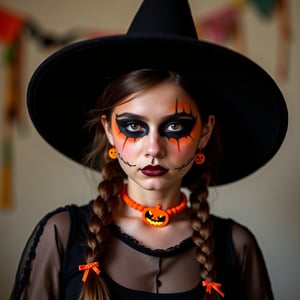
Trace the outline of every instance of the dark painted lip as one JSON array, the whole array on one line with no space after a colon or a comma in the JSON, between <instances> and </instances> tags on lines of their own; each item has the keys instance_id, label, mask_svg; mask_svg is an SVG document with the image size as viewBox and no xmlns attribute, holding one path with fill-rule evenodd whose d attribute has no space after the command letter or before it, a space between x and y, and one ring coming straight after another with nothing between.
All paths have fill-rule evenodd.
<instances>
[{"instance_id":1,"label":"dark painted lip","mask_svg":"<svg viewBox=\"0 0 300 300\"><path fill-rule=\"evenodd\" d=\"M146 176L161 176L168 172L168 169L165 168L159 165L148 165L142 169L141 170L142 173Z\"/></svg>"}]
</instances>

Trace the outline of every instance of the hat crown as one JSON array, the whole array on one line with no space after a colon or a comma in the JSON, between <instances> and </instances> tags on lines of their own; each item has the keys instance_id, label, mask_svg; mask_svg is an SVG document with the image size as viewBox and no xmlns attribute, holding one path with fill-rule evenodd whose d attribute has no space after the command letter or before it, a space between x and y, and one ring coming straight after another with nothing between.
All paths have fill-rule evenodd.
<instances>
[{"instance_id":1,"label":"hat crown","mask_svg":"<svg viewBox=\"0 0 300 300\"><path fill-rule=\"evenodd\" d=\"M127 35L142 35L161 34L183 36L197 39L197 34L190 8L187 0L144 0L136 14L128 30Z\"/></svg>"}]
</instances>

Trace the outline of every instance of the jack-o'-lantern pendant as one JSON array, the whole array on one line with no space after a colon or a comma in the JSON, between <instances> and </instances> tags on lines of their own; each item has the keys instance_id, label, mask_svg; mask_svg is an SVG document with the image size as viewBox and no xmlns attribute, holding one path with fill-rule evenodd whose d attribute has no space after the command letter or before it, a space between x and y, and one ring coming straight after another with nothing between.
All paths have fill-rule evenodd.
<instances>
[{"instance_id":1,"label":"jack-o'-lantern pendant","mask_svg":"<svg viewBox=\"0 0 300 300\"><path fill-rule=\"evenodd\" d=\"M168 224L169 220L169 216L167 212L161 209L161 205L158 204L156 207L147 207L143 209L142 215L143 221L148 225L155 227L162 227Z\"/></svg>"}]
</instances>

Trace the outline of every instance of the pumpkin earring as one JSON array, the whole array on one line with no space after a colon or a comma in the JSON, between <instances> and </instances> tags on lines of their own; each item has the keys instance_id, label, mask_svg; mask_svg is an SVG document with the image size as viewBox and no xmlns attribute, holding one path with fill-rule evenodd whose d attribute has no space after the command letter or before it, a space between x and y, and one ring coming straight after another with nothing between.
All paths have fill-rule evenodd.
<instances>
[{"instance_id":1,"label":"pumpkin earring","mask_svg":"<svg viewBox=\"0 0 300 300\"><path fill-rule=\"evenodd\" d=\"M116 159L118 156L116 149L113 145L108 151L108 156L112 159Z\"/></svg>"},{"instance_id":2,"label":"pumpkin earring","mask_svg":"<svg viewBox=\"0 0 300 300\"><path fill-rule=\"evenodd\" d=\"M195 164L200 165L204 163L206 158L204 154L199 151L195 156L194 159Z\"/></svg>"}]
</instances>

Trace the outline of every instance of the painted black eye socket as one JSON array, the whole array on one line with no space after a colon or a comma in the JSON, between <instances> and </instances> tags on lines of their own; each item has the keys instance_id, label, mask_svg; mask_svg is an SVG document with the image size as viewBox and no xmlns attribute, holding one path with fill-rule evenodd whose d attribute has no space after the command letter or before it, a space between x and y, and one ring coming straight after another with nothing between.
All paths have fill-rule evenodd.
<instances>
[{"instance_id":1,"label":"painted black eye socket","mask_svg":"<svg viewBox=\"0 0 300 300\"><path fill-rule=\"evenodd\" d=\"M160 136L169 138L173 138L179 140L180 138L189 136L195 124L196 120L197 119L188 117L189 118L180 118L170 119L162 123L159 127L159 132ZM119 118L121 119L116 118L116 121L121 132L128 138L138 138L143 137L149 134L149 127L144 121L128 118Z\"/></svg>"},{"instance_id":2,"label":"painted black eye socket","mask_svg":"<svg viewBox=\"0 0 300 300\"><path fill-rule=\"evenodd\" d=\"M142 137L148 134L149 130L149 128L146 123L143 122L139 120L120 119L116 119L116 121L121 132L128 138L135 138Z\"/></svg>"},{"instance_id":3,"label":"painted black eye socket","mask_svg":"<svg viewBox=\"0 0 300 300\"><path fill-rule=\"evenodd\" d=\"M175 121L170 121L162 123L160 127L159 128L159 132L161 136L164 136L168 138L180 139L180 138L189 136L191 132L194 127L196 120L197 119L191 118L182 118Z\"/></svg>"}]
</instances>

